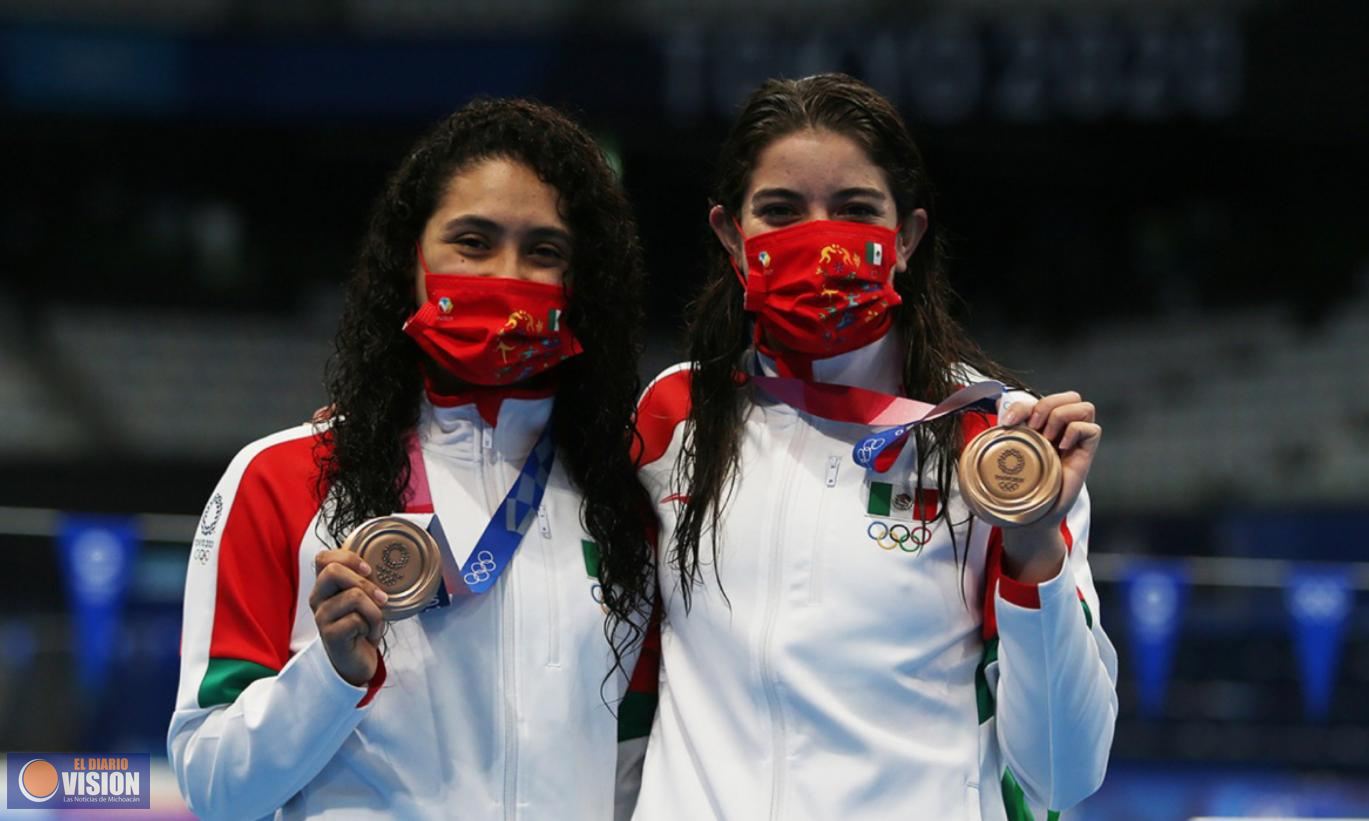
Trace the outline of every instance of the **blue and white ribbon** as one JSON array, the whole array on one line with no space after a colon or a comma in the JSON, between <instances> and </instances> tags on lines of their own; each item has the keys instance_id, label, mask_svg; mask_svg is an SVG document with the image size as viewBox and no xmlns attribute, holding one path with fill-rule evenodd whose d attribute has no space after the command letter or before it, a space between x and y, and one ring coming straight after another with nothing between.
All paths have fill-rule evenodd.
<instances>
[{"instance_id":1,"label":"blue and white ribbon","mask_svg":"<svg viewBox=\"0 0 1369 821\"><path fill-rule=\"evenodd\" d=\"M460 580L470 593L479 594L491 589L508 566L536 516L554 464L555 448L549 423L544 429L503 501L496 509L459 573Z\"/></svg>"},{"instance_id":2,"label":"blue and white ribbon","mask_svg":"<svg viewBox=\"0 0 1369 821\"><path fill-rule=\"evenodd\" d=\"M996 401L1006 390L1005 386L996 381L982 381L963 388L935 406L931 406L920 416L903 424L867 435L857 442L853 449L853 460L862 467L872 468L879 456L890 447L903 441L910 432L920 425L957 412L974 409L992 413L996 411Z\"/></svg>"}]
</instances>

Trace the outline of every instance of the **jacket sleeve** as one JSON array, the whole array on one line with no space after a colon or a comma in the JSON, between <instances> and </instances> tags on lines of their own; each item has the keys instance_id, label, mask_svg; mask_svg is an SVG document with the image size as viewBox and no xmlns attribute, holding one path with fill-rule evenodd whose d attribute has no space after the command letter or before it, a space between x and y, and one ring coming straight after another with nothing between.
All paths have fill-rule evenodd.
<instances>
[{"instance_id":1,"label":"jacket sleeve","mask_svg":"<svg viewBox=\"0 0 1369 821\"><path fill-rule=\"evenodd\" d=\"M317 501L300 470L310 439L251 445L233 462L211 499L195 535L186 579L180 682L168 733L168 756L188 807L202 818L258 818L279 808L320 772L367 712L369 701L384 678L383 664L369 688L353 686L340 677L316 635L306 635L312 620L300 619L306 632L296 633L297 609L301 600L299 546L317 511Z\"/></svg>"},{"instance_id":2,"label":"jacket sleeve","mask_svg":"<svg viewBox=\"0 0 1369 821\"><path fill-rule=\"evenodd\" d=\"M257 679L247 686L231 704L175 710L168 737L168 754L188 807L201 819L254 818L269 815L287 801L322 770L367 712L357 706L368 690L348 684L337 673L317 638L292 658L279 673Z\"/></svg>"},{"instance_id":3,"label":"jacket sleeve","mask_svg":"<svg viewBox=\"0 0 1369 821\"><path fill-rule=\"evenodd\" d=\"M618 754L614 819L618 821L627 821L632 817L640 790L647 748L658 705L661 656L660 627L661 602L658 598L655 602L632 674L618 712ZM656 542L654 532L651 541Z\"/></svg>"},{"instance_id":4,"label":"jacket sleeve","mask_svg":"<svg viewBox=\"0 0 1369 821\"><path fill-rule=\"evenodd\" d=\"M996 732L1004 763L1028 798L1053 810L1066 810L1086 798L1101 785L1107 766L1118 708L1116 691L1117 655L1099 620L1099 604L1088 563L1089 499L1085 488L1061 528L1070 551L1058 576L1038 585L1023 585L999 572L989 574L998 577L993 594L998 636L997 719ZM994 534L998 547L989 549L1001 568L1001 533Z\"/></svg>"},{"instance_id":5,"label":"jacket sleeve","mask_svg":"<svg viewBox=\"0 0 1369 821\"><path fill-rule=\"evenodd\" d=\"M615 788L614 821L631 821L639 795L648 739L643 736L620 741L618 751L617 775Z\"/></svg>"},{"instance_id":6,"label":"jacket sleeve","mask_svg":"<svg viewBox=\"0 0 1369 821\"><path fill-rule=\"evenodd\" d=\"M657 595L640 650L623 700L619 706L618 725L619 744L614 817L616 821L628 821L633 815L640 790L648 743L658 706L661 659L660 622L664 606ZM678 363L663 371L642 392L634 421L633 460L639 469L639 478L651 501L658 503L671 488L668 460L663 462L689 413L692 372L691 363ZM646 539L658 556L660 535L653 511Z\"/></svg>"}]
</instances>

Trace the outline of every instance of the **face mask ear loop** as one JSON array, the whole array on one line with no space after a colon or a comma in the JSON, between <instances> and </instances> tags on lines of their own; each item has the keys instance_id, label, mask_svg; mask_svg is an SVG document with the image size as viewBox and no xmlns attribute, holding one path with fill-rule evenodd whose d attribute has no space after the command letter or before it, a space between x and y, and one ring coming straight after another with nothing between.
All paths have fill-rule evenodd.
<instances>
[{"instance_id":1,"label":"face mask ear loop","mask_svg":"<svg viewBox=\"0 0 1369 821\"><path fill-rule=\"evenodd\" d=\"M897 274L898 268L898 246L901 236L902 224L901 222L896 225L894 232L895 241L894 248L894 252L895 258L893 266L890 268L889 279L890 284L892 284Z\"/></svg>"},{"instance_id":2,"label":"face mask ear loop","mask_svg":"<svg viewBox=\"0 0 1369 821\"><path fill-rule=\"evenodd\" d=\"M741 271L733 255L729 253L728 258L735 275L745 291L747 287L747 278ZM744 250L745 239L739 222L733 217L732 222L739 238L742 241Z\"/></svg>"},{"instance_id":3,"label":"face mask ear loop","mask_svg":"<svg viewBox=\"0 0 1369 821\"><path fill-rule=\"evenodd\" d=\"M431 279L433 279L433 272L427 270L427 260L423 258L423 242L420 238L419 241L413 244L413 248L418 249L419 255L419 270L423 272L423 285L424 289L431 293Z\"/></svg>"},{"instance_id":4,"label":"face mask ear loop","mask_svg":"<svg viewBox=\"0 0 1369 821\"><path fill-rule=\"evenodd\" d=\"M428 294L428 303L433 302L431 295L431 284L430 282L432 275L427 266L420 238L415 244L417 261L419 262L423 282L424 292ZM424 307L420 304L419 308L420 310Z\"/></svg>"},{"instance_id":5,"label":"face mask ear loop","mask_svg":"<svg viewBox=\"0 0 1369 821\"><path fill-rule=\"evenodd\" d=\"M737 265L735 260L729 254L729 263L731 266L737 279L745 291L747 283L745 277L742 273Z\"/></svg>"}]
</instances>

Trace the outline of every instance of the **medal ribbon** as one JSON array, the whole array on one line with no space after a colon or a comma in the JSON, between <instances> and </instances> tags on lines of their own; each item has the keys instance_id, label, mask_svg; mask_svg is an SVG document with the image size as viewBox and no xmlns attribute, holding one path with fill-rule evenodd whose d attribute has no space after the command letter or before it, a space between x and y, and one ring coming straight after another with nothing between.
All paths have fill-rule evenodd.
<instances>
[{"instance_id":1,"label":"medal ribbon","mask_svg":"<svg viewBox=\"0 0 1369 821\"><path fill-rule=\"evenodd\" d=\"M458 569L435 515L429 530L444 548L443 575L447 590L458 596L484 593L491 589L508 566L536 516L555 460L555 448L549 422L524 462L517 478L485 527L464 565ZM406 507L413 512L433 511L431 492L417 436L409 438L408 449L411 473Z\"/></svg>"},{"instance_id":2,"label":"medal ribbon","mask_svg":"<svg viewBox=\"0 0 1369 821\"><path fill-rule=\"evenodd\" d=\"M805 413L834 421L880 427L891 426L862 437L853 448L853 459L860 467L886 471L897 456L909 432L920 425L951 414L975 408L989 412L996 410L992 403L1007 390L1002 383L990 380L974 383L961 389L936 405L848 385L814 382L791 378L751 375L751 379L767 396Z\"/></svg>"}]
</instances>

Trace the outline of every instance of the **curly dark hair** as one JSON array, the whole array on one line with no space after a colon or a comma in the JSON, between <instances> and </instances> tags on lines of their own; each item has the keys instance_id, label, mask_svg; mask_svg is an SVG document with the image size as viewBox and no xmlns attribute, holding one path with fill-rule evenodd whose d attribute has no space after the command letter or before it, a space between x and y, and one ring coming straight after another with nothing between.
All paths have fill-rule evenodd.
<instances>
[{"instance_id":1,"label":"curly dark hair","mask_svg":"<svg viewBox=\"0 0 1369 821\"><path fill-rule=\"evenodd\" d=\"M894 286L903 299L892 332L900 334L904 347L903 387L908 396L935 402L956 390L959 367L967 365L984 376L1020 386L1022 381L986 356L950 314L952 295L947 276L945 239L938 227L933 190L918 148L894 107L871 87L847 75L832 73L791 80L768 80L749 97L723 144L711 200L739 221L746 191L760 152L780 138L805 129L824 129L852 138L885 173L902 223L918 208L926 209L930 225L905 270L896 275ZM717 569L717 538L727 490L736 472L747 388L734 378L751 342L741 288L725 249L713 241L711 272L701 294L689 305L687 333L692 372L690 412L686 438L676 466L676 482L688 489L688 500L675 532L670 561L683 578L682 596L688 607L691 587L700 582L700 545L705 528L711 532L713 567ZM946 499L961 444L959 418L952 416L918 428L915 436L919 465L935 459L940 497ZM937 518L948 517L948 505L941 505ZM965 565L959 547L955 547L963 573Z\"/></svg>"},{"instance_id":2,"label":"curly dark hair","mask_svg":"<svg viewBox=\"0 0 1369 821\"><path fill-rule=\"evenodd\" d=\"M582 496L581 523L601 550L601 580L607 614L604 629L616 661L608 676L623 672L622 658L640 639L655 583L645 538L651 510L629 454L636 434L631 422L640 385L636 366L641 349L643 264L634 218L624 191L600 148L580 126L554 108L526 100L477 100L456 111L419 140L388 181L374 208L347 296L326 378L331 407L330 446L317 450L321 481L333 504L325 523L330 537L339 543L364 520L399 510L410 477L405 441L419 418L425 356L401 328L415 309L416 243L454 175L483 159L502 158L524 163L559 194L558 207L574 238L565 319L583 346L583 354L559 364L551 423L563 465Z\"/></svg>"}]
</instances>

